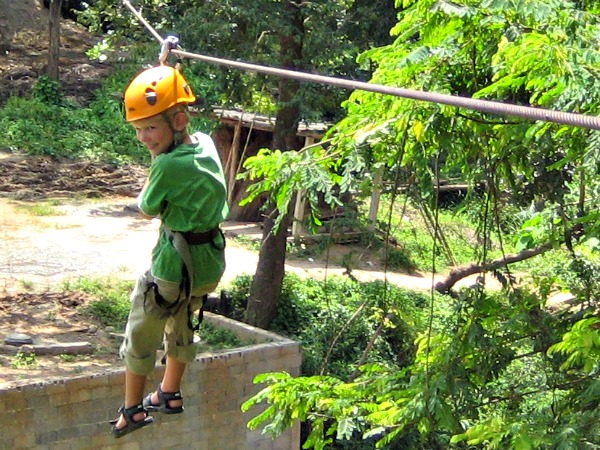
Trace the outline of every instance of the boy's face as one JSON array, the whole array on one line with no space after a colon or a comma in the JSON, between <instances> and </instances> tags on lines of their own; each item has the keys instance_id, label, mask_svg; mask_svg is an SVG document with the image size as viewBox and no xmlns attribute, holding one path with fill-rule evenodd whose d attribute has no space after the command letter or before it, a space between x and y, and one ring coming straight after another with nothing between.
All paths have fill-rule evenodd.
<instances>
[{"instance_id":1,"label":"boy's face","mask_svg":"<svg viewBox=\"0 0 600 450\"><path fill-rule=\"evenodd\" d=\"M168 150L172 145L174 137L173 131L163 116L161 114L148 118L139 120L132 122L132 125L135 130L137 139L145 146L146 146L152 155L154 157Z\"/></svg>"}]
</instances>

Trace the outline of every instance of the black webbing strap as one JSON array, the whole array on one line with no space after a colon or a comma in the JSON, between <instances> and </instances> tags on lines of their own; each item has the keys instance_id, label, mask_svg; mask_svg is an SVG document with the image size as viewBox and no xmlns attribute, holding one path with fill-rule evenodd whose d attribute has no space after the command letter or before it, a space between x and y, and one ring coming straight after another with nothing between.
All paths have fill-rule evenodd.
<instances>
[{"instance_id":1,"label":"black webbing strap","mask_svg":"<svg viewBox=\"0 0 600 450\"><path fill-rule=\"evenodd\" d=\"M222 250L225 248L225 240L224 235L222 230L218 226L206 232L199 233L189 232L179 232L184 238L188 245L201 245L210 243L215 249ZM215 239L221 234L223 245L216 245Z\"/></svg>"},{"instance_id":2,"label":"black webbing strap","mask_svg":"<svg viewBox=\"0 0 600 450\"><path fill-rule=\"evenodd\" d=\"M208 294L205 294L202 298L202 304L198 312L198 323L194 326L192 322L192 317L193 311L189 303L187 307L188 317L188 327L194 331L198 331L203 320L204 316L204 309L208 299Z\"/></svg>"},{"instance_id":3,"label":"black webbing strap","mask_svg":"<svg viewBox=\"0 0 600 450\"><path fill-rule=\"evenodd\" d=\"M164 229L167 237L182 259L184 264L182 269L183 275L183 288L186 294L186 304L188 316L188 325L191 330L197 331L203 319L204 306L209 295L203 296L202 303L198 315L198 323L195 327L192 322L191 294L192 294L194 276L193 269L193 263L191 253L190 246L195 245L211 244L216 250L224 250L225 246L225 238L222 230L218 226L206 232L198 233L173 231L163 224ZM222 238L222 245L216 245L215 238L220 235Z\"/></svg>"},{"instance_id":4,"label":"black webbing strap","mask_svg":"<svg viewBox=\"0 0 600 450\"><path fill-rule=\"evenodd\" d=\"M174 302L167 302L164 298L160 293L157 284L153 282L147 284L148 287L144 293L144 305L146 300L148 292L152 289L154 291L155 301L158 306L166 311L170 315L174 315L177 311L179 306L181 306L181 302L178 301Z\"/></svg>"}]
</instances>

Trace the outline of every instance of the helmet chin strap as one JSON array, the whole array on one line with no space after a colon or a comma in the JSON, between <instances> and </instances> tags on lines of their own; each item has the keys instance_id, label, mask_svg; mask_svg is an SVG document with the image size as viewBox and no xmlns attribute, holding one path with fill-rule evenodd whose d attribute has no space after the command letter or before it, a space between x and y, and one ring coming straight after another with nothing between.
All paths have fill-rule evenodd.
<instances>
[{"instance_id":1,"label":"helmet chin strap","mask_svg":"<svg viewBox=\"0 0 600 450\"><path fill-rule=\"evenodd\" d=\"M184 133L181 131L174 131L173 134L173 142L174 146L176 146L182 143L183 143L184 137Z\"/></svg>"},{"instance_id":2,"label":"helmet chin strap","mask_svg":"<svg viewBox=\"0 0 600 450\"><path fill-rule=\"evenodd\" d=\"M165 153L169 153L176 147L182 143L185 137L184 131L177 131L174 127L172 121L172 117L169 117L166 111L161 113L161 114L166 122L173 135L173 140L171 144Z\"/></svg>"}]
</instances>

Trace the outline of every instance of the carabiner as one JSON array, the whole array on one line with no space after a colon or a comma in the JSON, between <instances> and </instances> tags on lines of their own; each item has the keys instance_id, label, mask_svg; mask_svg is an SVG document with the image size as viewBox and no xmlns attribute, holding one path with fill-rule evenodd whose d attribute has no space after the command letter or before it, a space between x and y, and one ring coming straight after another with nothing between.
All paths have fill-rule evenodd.
<instances>
[{"instance_id":1,"label":"carabiner","mask_svg":"<svg viewBox=\"0 0 600 450\"><path fill-rule=\"evenodd\" d=\"M159 56L159 61L161 65L165 64L168 57L170 51L177 48L179 40L176 36L168 36L163 42L161 46L161 50Z\"/></svg>"}]
</instances>

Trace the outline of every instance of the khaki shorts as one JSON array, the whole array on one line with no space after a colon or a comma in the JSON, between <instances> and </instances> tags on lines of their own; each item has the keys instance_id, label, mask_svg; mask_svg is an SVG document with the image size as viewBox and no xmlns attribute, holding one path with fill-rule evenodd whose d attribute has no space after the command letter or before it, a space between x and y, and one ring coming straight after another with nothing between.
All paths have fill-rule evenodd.
<instances>
[{"instance_id":1,"label":"khaki shorts","mask_svg":"<svg viewBox=\"0 0 600 450\"><path fill-rule=\"evenodd\" d=\"M121 346L120 355L126 366L130 371L139 375L150 375L155 367L156 353L164 344L165 354L185 363L192 362L196 356L197 346L194 342L194 331L188 326L188 311L185 293L180 291L180 284L156 279L148 271L139 278L131 296L131 309L126 327L124 340ZM218 283L214 283L194 289L192 293L191 306L192 313L198 311L202 305L202 297L215 289ZM151 287L155 283L159 293L169 305L165 308L156 302L155 290Z\"/></svg>"}]
</instances>

